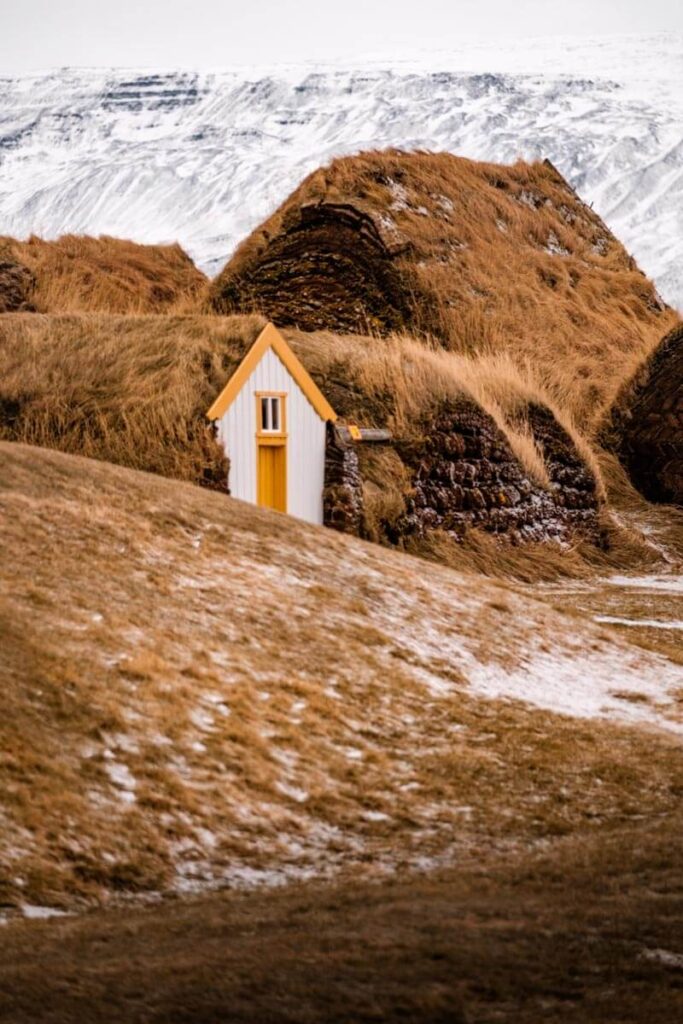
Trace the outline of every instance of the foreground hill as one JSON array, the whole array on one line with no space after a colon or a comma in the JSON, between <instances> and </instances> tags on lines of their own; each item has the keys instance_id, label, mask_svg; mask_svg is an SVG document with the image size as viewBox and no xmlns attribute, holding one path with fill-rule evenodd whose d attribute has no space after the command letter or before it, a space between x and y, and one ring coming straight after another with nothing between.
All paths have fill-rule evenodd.
<instances>
[{"instance_id":1,"label":"foreground hill","mask_svg":"<svg viewBox=\"0 0 683 1024\"><path fill-rule=\"evenodd\" d=\"M220 893L143 908L124 908L50 921L15 921L3 929L0 969L0 1020L5 1024L68 1024L79 1019L99 1024L167 1024L168 1020L198 1024L269 1022L273 1024L344 1024L352 1021L424 1024L484 1024L499 1020L533 1024L546 1020L576 1024L670 1024L683 1013L680 979L683 915L679 890L683 859L680 810L669 818L618 823L613 832L561 839L534 852L508 850L503 854L463 858L456 868L419 877L293 885L266 892Z\"/></svg>"},{"instance_id":2,"label":"foreground hill","mask_svg":"<svg viewBox=\"0 0 683 1024\"><path fill-rule=\"evenodd\" d=\"M309 330L324 328L337 332L430 334L451 350L467 354L501 352L531 366L538 383L548 383L556 396L585 423L595 422L629 372L645 357L677 319L605 224L548 163L505 166L477 163L446 154L387 151L340 159L310 175L269 219L244 242L211 287L212 305L217 312L257 311L282 324Z\"/></svg>"},{"instance_id":3,"label":"foreground hill","mask_svg":"<svg viewBox=\"0 0 683 1024\"><path fill-rule=\"evenodd\" d=\"M582 836L632 818L667 817L677 805L683 780L679 666L629 644L584 617L563 615L519 592L322 530L178 482L40 449L3 443L1 447L0 518L4 558L0 578L0 688L3 694L0 740L0 900L8 910L102 900L115 893L186 892L218 885L239 886L313 877L431 868L459 857L565 835Z\"/></svg>"},{"instance_id":4,"label":"foreground hill","mask_svg":"<svg viewBox=\"0 0 683 1024\"><path fill-rule=\"evenodd\" d=\"M179 245L142 245L119 238L66 235L52 242L32 236L26 241L0 237L0 313L28 310L49 313L102 312L115 313L152 313L193 307L206 284L206 279Z\"/></svg>"}]
</instances>

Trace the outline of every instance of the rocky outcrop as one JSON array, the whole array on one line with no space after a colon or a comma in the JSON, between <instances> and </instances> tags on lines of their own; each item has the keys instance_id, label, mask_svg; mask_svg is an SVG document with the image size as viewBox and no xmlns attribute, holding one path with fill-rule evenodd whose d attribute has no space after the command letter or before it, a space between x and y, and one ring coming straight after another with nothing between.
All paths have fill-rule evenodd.
<instances>
[{"instance_id":1,"label":"rocky outcrop","mask_svg":"<svg viewBox=\"0 0 683 1024\"><path fill-rule=\"evenodd\" d=\"M603 433L607 445L616 451L636 487L650 500L658 502L672 502L683 506L683 324L668 334L619 395Z\"/></svg>"},{"instance_id":2,"label":"rocky outcrop","mask_svg":"<svg viewBox=\"0 0 683 1024\"><path fill-rule=\"evenodd\" d=\"M11 312L34 311L31 297L35 284L34 276L28 268L11 258L0 256L0 313Z\"/></svg>"}]
</instances>

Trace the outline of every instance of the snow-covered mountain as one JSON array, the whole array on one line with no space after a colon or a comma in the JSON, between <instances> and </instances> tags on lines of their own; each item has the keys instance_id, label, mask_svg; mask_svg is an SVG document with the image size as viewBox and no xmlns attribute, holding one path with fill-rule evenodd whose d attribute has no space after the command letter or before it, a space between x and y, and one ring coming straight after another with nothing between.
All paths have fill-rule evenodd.
<instances>
[{"instance_id":1,"label":"snow-covered mountain","mask_svg":"<svg viewBox=\"0 0 683 1024\"><path fill-rule=\"evenodd\" d=\"M651 275L667 299L683 308L683 39L658 37L585 41L537 40L505 50L488 43L406 59L381 56L352 64L203 71L62 70L0 79L0 233L23 237L32 232L50 238L66 232L107 233L150 242L179 241L209 273L217 271L240 240L274 209L307 172L336 155L371 147L398 146L448 150L466 156L503 162L547 156L598 211Z\"/></svg>"}]
</instances>

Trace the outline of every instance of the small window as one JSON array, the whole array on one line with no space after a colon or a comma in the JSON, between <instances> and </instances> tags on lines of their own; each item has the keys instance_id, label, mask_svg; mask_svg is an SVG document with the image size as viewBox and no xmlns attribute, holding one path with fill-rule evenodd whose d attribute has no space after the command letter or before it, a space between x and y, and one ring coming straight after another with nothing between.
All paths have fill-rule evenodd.
<instances>
[{"instance_id":1,"label":"small window","mask_svg":"<svg viewBox=\"0 0 683 1024\"><path fill-rule=\"evenodd\" d=\"M260 428L262 432L281 432L281 398L278 396L266 396L261 398L260 402L261 418Z\"/></svg>"}]
</instances>

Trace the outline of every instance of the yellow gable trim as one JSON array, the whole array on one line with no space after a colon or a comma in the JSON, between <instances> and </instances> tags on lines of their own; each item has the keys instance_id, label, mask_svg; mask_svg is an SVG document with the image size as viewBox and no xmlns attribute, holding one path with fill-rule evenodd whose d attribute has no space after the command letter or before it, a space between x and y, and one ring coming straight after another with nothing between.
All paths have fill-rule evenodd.
<instances>
[{"instance_id":1,"label":"yellow gable trim","mask_svg":"<svg viewBox=\"0 0 683 1024\"><path fill-rule=\"evenodd\" d=\"M324 420L336 421L336 414L306 370L275 326L268 322L223 390L208 410L207 417L212 420L221 418L239 393L267 350L271 347L320 417Z\"/></svg>"}]
</instances>

